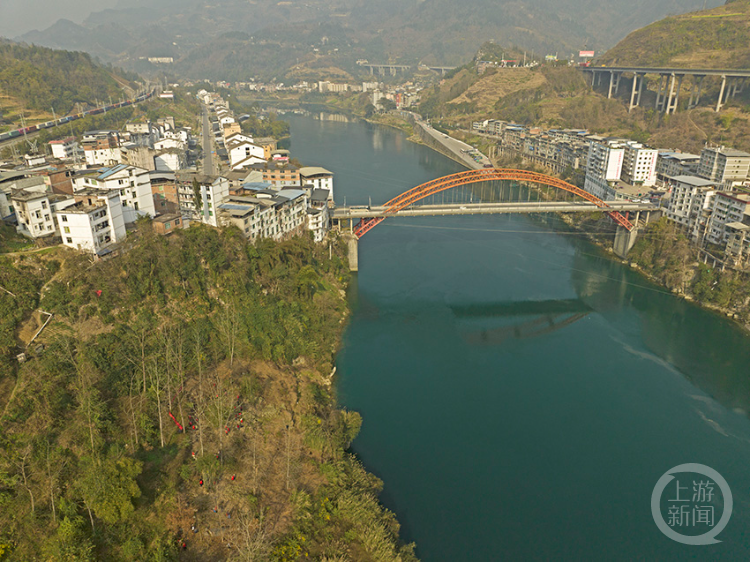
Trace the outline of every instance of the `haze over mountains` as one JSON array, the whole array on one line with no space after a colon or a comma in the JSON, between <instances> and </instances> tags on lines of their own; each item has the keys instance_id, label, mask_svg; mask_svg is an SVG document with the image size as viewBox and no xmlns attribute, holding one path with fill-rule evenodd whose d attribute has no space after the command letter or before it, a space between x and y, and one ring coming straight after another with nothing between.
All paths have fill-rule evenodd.
<instances>
[{"instance_id":1,"label":"haze over mountains","mask_svg":"<svg viewBox=\"0 0 750 562\"><path fill-rule=\"evenodd\" d=\"M258 75L280 74L294 64L322 67L352 68L358 57L375 62L427 63L450 65L459 64L472 57L481 43L488 40L542 54L558 54L561 58L585 48L601 51L611 47L630 32L665 16L702 8L705 0L633 0L629 2L610 0L378 0L309 0L305 2L268 0L216 0L210 4L199 0L120 1L115 8L92 13L81 25L62 19L43 31L26 32L15 40L63 49L84 50L104 60L142 71L151 70L141 57L174 57L174 72L187 77L238 79ZM708 0L709 8L722 4L721 0Z\"/></svg>"}]
</instances>

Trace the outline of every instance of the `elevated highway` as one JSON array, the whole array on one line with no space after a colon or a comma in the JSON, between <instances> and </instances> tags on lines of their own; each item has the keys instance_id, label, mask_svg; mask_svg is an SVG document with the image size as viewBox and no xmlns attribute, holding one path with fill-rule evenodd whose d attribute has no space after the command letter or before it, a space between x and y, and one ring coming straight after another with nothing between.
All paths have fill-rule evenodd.
<instances>
[{"instance_id":1,"label":"elevated highway","mask_svg":"<svg viewBox=\"0 0 750 562\"><path fill-rule=\"evenodd\" d=\"M692 81L689 100L687 106L689 110L696 107L700 101L704 79L708 76L721 77L721 85L715 111L719 113L730 97L734 98L736 94L741 93L750 74L750 70L738 69L711 69L664 67L612 66L592 66L578 68L585 73L590 73L592 88L601 84L602 76L609 76L608 98L618 94L621 80L624 74L632 74L631 92L629 106L629 111L636 107L640 106L646 75L657 75L658 79L655 109L666 114L677 112L684 77L691 77Z\"/></svg>"}]
</instances>

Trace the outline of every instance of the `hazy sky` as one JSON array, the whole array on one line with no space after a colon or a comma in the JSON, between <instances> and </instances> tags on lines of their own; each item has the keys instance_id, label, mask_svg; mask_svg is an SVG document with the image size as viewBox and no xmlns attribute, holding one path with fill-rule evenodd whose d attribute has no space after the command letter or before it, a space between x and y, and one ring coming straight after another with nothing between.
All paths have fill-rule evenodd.
<instances>
[{"instance_id":1,"label":"hazy sky","mask_svg":"<svg viewBox=\"0 0 750 562\"><path fill-rule=\"evenodd\" d=\"M65 18L78 23L85 19L92 11L97 11L112 7L116 4L118 0L0 0L0 36L12 38L34 29L43 30L61 18Z\"/></svg>"}]
</instances>

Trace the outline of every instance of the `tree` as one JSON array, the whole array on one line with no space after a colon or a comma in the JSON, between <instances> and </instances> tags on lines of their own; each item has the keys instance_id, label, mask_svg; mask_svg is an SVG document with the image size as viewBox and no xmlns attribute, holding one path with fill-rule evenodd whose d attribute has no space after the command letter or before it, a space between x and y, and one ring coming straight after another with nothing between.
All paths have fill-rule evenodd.
<instances>
[{"instance_id":1,"label":"tree","mask_svg":"<svg viewBox=\"0 0 750 562\"><path fill-rule=\"evenodd\" d=\"M142 469L142 464L134 459L125 455L118 447L112 447L106 457L97 459L90 457L84 458L81 468L81 474L75 484L76 490L87 506L100 519L108 524L114 524L126 521L134 513L133 499L140 496L141 492L136 480Z\"/></svg>"},{"instance_id":2,"label":"tree","mask_svg":"<svg viewBox=\"0 0 750 562\"><path fill-rule=\"evenodd\" d=\"M380 98L378 101L378 105L380 105L383 111L391 111L396 109L397 107L396 103L392 100L385 98Z\"/></svg>"}]
</instances>

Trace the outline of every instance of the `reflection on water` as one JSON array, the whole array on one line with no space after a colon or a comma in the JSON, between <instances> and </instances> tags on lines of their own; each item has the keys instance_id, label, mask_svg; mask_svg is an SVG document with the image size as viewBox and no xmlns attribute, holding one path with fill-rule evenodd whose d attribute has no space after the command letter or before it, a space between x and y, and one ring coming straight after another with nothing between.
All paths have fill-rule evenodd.
<instances>
[{"instance_id":1,"label":"reflection on water","mask_svg":"<svg viewBox=\"0 0 750 562\"><path fill-rule=\"evenodd\" d=\"M360 271L350 290L353 312L339 358L337 387L344 406L362 412L364 423L353 447L368 468L385 481L384 503L398 514L405 540L418 542L418 555L426 562L492 560L681 560L691 556L715 560L750 560L750 544L744 534L750 526L750 473L750 421L734 412L750 412L750 340L735 325L672 296L573 236L562 236L526 217L474 217L388 220L360 241ZM409 144L397 131L362 123L336 123L292 116L292 151L302 162L321 165L335 172L336 197L354 204L383 201L425 181L460 170L458 166L424 147ZM693 552L662 536L650 515L650 497L657 479L670 468L685 462L701 462L719 471L737 492L735 511L719 545Z\"/></svg>"}]
</instances>

